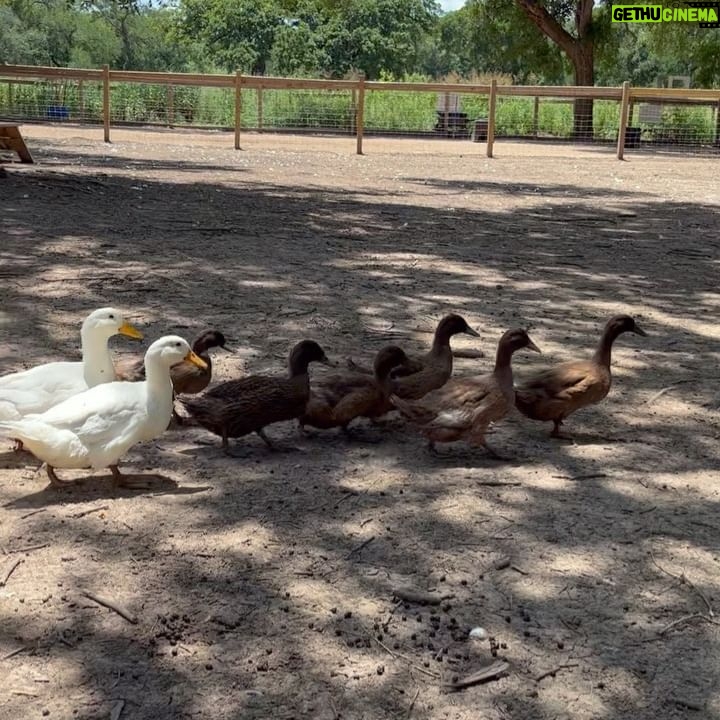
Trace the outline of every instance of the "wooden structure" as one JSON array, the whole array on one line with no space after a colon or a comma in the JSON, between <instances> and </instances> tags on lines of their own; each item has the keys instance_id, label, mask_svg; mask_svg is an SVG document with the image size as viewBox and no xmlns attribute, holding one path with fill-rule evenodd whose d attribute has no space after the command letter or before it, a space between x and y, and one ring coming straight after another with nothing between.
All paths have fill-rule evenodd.
<instances>
[{"instance_id":1,"label":"wooden structure","mask_svg":"<svg viewBox=\"0 0 720 720\"><path fill-rule=\"evenodd\" d=\"M32 156L21 134L18 123L0 122L0 150L5 150L17 153L22 163L34 163Z\"/></svg>"},{"instance_id":2,"label":"wooden structure","mask_svg":"<svg viewBox=\"0 0 720 720\"><path fill-rule=\"evenodd\" d=\"M494 80L487 85L433 82L424 83L367 81L362 75L355 79L336 80L248 76L240 73L223 74L175 73L114 70L105 66L101 69L59 68L0 64L0 83L8 83L11 98L13 84L70 80L78 82L78 94L84 107L82 83L93 82L102 84L102 116L105 142L110 142L112 84L129 83L165 85L168 93L166 122L170 127L174 122L174 88L178 86L225 88L234 93L234 148L240 149L242 90L252 90L258 94L258 130L263 128L263 91L279 90L347 91L353 116L349 119L349 128L356 138L356 152L362 155L365 130L365 104L368 94L380 92L433 92L442 94L447 98L471 95L487 97L489 108L487 120L487 156L492 157L495 138L497 103L504 97L524 97L533 99L533 135L537 137L540 100L561 100L569 102L582 98L618 102L621 117L627 119L618 126L617 155L622 158L625 148L630 146L626 124L632 124L634 104L643 102L710 106L715 109L715 145L720 146L720 89L656 88L635 88L626 83L623 87L498 85ZM439 111L437 130L447 134L468 132L468 124L476 119L453 115L451 108L443 106L441 119Z\"/></svg>"}]
</instances>

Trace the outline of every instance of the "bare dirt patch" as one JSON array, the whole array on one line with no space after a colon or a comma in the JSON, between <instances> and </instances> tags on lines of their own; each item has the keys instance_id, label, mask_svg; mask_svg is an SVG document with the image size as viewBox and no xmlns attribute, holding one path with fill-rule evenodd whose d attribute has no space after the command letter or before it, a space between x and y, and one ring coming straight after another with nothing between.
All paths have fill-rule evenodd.
<instances>
[{"instance_id":1,"label":"bare dirt patch","mask_svg":"<svg viewBox=\"0 0 720 720\"><path fill-rule=\"evenodd\" d=\"M283 367L290 345L305 336L319 340L330 357L367 357L389 341L424 347L436 320L447 311L461 312L483 337L462 339L455 346L485 350L485 360L458 360L456 373L487 372L500 334L510 326L527 326L544 356L517 355L515 372L589 353L607 316L621 311L635 314L650 337L621 336L614 353L614 386L608 401L569 420L575 442L549 441L549 427L515 417L498 426L493 445L518 460L502 464L458 446L442 460L426 455L421 439L392 416L384 428L362 426L353 442L330 432L302 438L293 424L272 426L267 433L301 451L272 455L258 438L245 438L246 458L223 457L218 439L197 428L175 429L128 454L126 468L163 476L153 492L116 491L108 474L64 473L86 479L74 489L53 490L27 456L0 453L0 584L0 642L0 718L394 718L583 719L720 718L718 481L720 424L717 161L635 155L619 164L608 151L499 144L492 162L472 143L369 140L363 158L353 155L353 140L246 136L242 153L232 151L230 135L113 131L114 144L103 146L98 129L24 127L38 165L12 168L0 179L2 283L0 373L78 353L78 324L89 310L111 303L125 308L150 340L170 331L190 337L210 325L224 331L237 353L217 356L217 379ZM453 693L445 686L491 664L496 656L510 664L504 677ZM444 598L432 606L394 598L399 586ZM135 623L90 599L83 591L120 605ZM479 625L489 637L469 640L468 631ZM118 340L118 353L137 349Z\"/></svg>"}]
</instances>

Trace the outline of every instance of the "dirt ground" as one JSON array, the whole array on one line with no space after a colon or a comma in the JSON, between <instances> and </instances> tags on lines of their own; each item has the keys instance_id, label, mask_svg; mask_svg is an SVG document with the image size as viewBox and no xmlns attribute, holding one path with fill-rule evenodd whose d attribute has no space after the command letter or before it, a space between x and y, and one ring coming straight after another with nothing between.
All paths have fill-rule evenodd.
<instances>
[{"instance_id":1,"label":"dirt ground","mask_svg":"<svg viewBox=\"0 0 720 720\"><path fill-rule=\"evenodd\" d=\"M459 311L482 336L454 341L455 348L484 350L486 358L457 360L457 374L488 372L500 334L510 326L525 326L545 354L517 353L516 378L547 363L590 354L606 318L621 311L635 315L649 336L622 335L613 354L614 386L606 402L580 412L565 424L574 441L552 441L548 426L514 416L497 425L492 444L516 460L502 463L457 445L440 460L427 455L422 439L392 414L384 427L360 426L354 441L327 431L303 438L293 423L271 426L268 435L299 450L272 454L256 436L238 442L247 457L226 458L215 437L198 428L169 429L158 441L134 447L123 464L129 471L161 475L149 491L115 490L108 473L64 472L63 477L85 478L74 488L53 490L31 456L14 456L5 440L0 451L0 581L20 561L0 590L0 718L275 719L631 720L720 717L720 452L718 160L636 154L619 163L610 150L498 143L494 161L471 142L369 140L358 157L352 140L247 135L236 153L229 134L113 131L113 144L104 146L99 129L23 127L38 164L9 166L0 183L0 373L79 354L79 325L88 311L110 303L125 309L149 341L171 331L190 337L209 326L223 330L235 352L214 354L219 381L252 371L283 370L290 346L306 336L318 340L331 358L366 358L389 341L423 349L439 316ZM494 662L493 654L510 664L505 676L454 693L445 686ZM396 601L393 591L402 586L444 597L438 606ZM85 590L126 608L135 624L85 597ZM117 353L140 352L140 345L116 337ZM467 637L476 626L485 629L485 640Z\"/></svg>"}]
</instances>

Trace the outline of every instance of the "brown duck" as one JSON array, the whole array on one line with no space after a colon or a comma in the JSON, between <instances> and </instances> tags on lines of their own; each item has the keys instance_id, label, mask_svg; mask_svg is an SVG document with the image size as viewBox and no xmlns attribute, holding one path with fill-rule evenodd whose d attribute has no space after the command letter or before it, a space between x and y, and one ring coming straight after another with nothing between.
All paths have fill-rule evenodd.
<instances>
[{"instance_id":1,"label":"brown duck","mask_svg":"<svg viewBox=\"0 0 720 720\"><path fill-rule=\"evenodd\" d=\"M339 374L330 376L313 383L311 387L311 394L304 413L299 419L301 430L306 424L321 429L340 427L346 432L350 422L357 417L375 418L394 408L388 400L393 384L390 375L392 370L407 363L408 359L403 350L396 346L387 346L379 351L374 362L374 376L361 373Z\"/></svg>"},{"instance_id":2,"label":"brown duck","mask_svg":"<svg viewBox=\"0 0 720 720\"><path fill-rule=\"evenodd\" d=\"M408 401L391 394L391 402L411 421L419 426L419 431L429 440L429 450L434 451L434 442L449 442L464 440L475 446L483 446L492 455L499 457L486 443L485 434L490 424L504 418L514 405L513 377L511 363L513 353L523 348L537 352L541 352L523 329L512 329L503 334L498 346L495 367L492 373L483 376L452 378L440 388L433 391L416 401Z\"/></svg>"},{"instance_id":3,"label":"brown duck","mask_svg":"<svg viewBox=\"0 0 720 720\"><path fill-rule=\"evenodd\" d=\"M470 327L462 316L455 314L449 314L441 319L436 329L432 346L429 352L420 356L410 356L409 361L392 374L396 380L393 393L403 399L419 399L432 390L442 387L452 375L453 365L453 353L449 342L453 335L463 333L479 338L478 333ZM358 366L354 366L361 372L370 372ZM355 364L350 360L351 368ZM388 407L386 412L393 408Z\"/></svg>"},{"instance_id":4,"label":"brown duck","mask_svg":"<svg viewBox=\"0 0 720 720\"><path fill-rule=\"evenodd\" d=\"M170 372L174 390L176 394L193 394L201 392L209 385L212 375L212 362L208 350L217 346L226 349L226 340L222 332L211 330L202 333L196 337L192 345L193 352L202 358L207 365L205 369L186 361L180 363L172 367ZM122 358L115 362L116 379L126 381L141 381L145 379L145 370L143 358L136 358Z\"/></svg>"},{"instance_id":5,"label":"brown duck","mask_svg":"<svg viewBox=\"0 0 720 720\"><path fill-rule=\"evenodd\" d=\"M552 421L554 425L551 437L561 437L560 427L566 417L583 407L600 402L607 396L611 386L611 352L613 343L619 335L625 332L632 332L645 337L647 332L643 331L632 317L627 315L613 316L607 323L593 358L586 360L571 361L556 365L531 376L516 388L515 401L517 408L529 418L541 421Z\"/></svg>"},{"instance_id":6,"label":"brown duck","mask_svg":"<svg viewBox=\"0 0 720 720\"><path fill-rule=\"evenodd\" d=\"M276 376L256 375L218 384L199 397L179 397L180 402L197 422L211 432L222 437L222 449L228 454L228 438L238 438L253 432L257 433L270 448L274 446L263 430L267 425L297 418L303 413L310 394L308 368L311 362L330 364L322 348L315 341L305 340L296 345L291 351L288 362L289 372L287 376Z\"/></svg>"}]
</instances>

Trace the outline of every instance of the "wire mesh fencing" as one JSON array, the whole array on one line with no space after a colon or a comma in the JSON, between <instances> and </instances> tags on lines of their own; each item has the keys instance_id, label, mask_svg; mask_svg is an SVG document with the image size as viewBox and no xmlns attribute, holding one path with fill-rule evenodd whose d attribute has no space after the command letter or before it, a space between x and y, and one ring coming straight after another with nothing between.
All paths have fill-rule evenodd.
<instances>
[{"instance_id":1,"label":"wire mesh fencing","mask_svg":"<svg viewBox=\"0 0 720 720\"><path fill-rule=\"evenodd\" d=\"M103 123L102 82L80 79L44 80L0 79L0 115L8 120L44 122L66 122L98 124Z\"/></svg>"},{"instance_id":2,"label":"wire mesh fencing","mask_svg":"<svg viewBox=\"0 0 720 720\"><path fill-rule=\"evenodd\" d=\"M489 156L494 142L506 140L578 142L617 145L618 158L627 150L652 149L699 155L720 154L720 90L694 90L678 88L585 87L514 86L490 80L490 84L382 82L366 82L361 78L337 81L313 79L123 71L0 65L0 118L11 121L102 124L108 140L111 126L154 126L234 130L236 148L242 131L356 135L358 152L362 151L362 136L418 137L487 142Z\"/></svg>"},{"instance_id":3,"label":"wire mesh fencing","mask_svg":"<svg viewBox=\"0 0 720 720\"><path fill-rule=\"evenodd\" d=\"M654 149L685 154L720 154L720 101L710 100L678 100L662 101L651 99L632 103L629 111L626 141L626 147L640 149Z\"/></svg>"}]
</instances>

